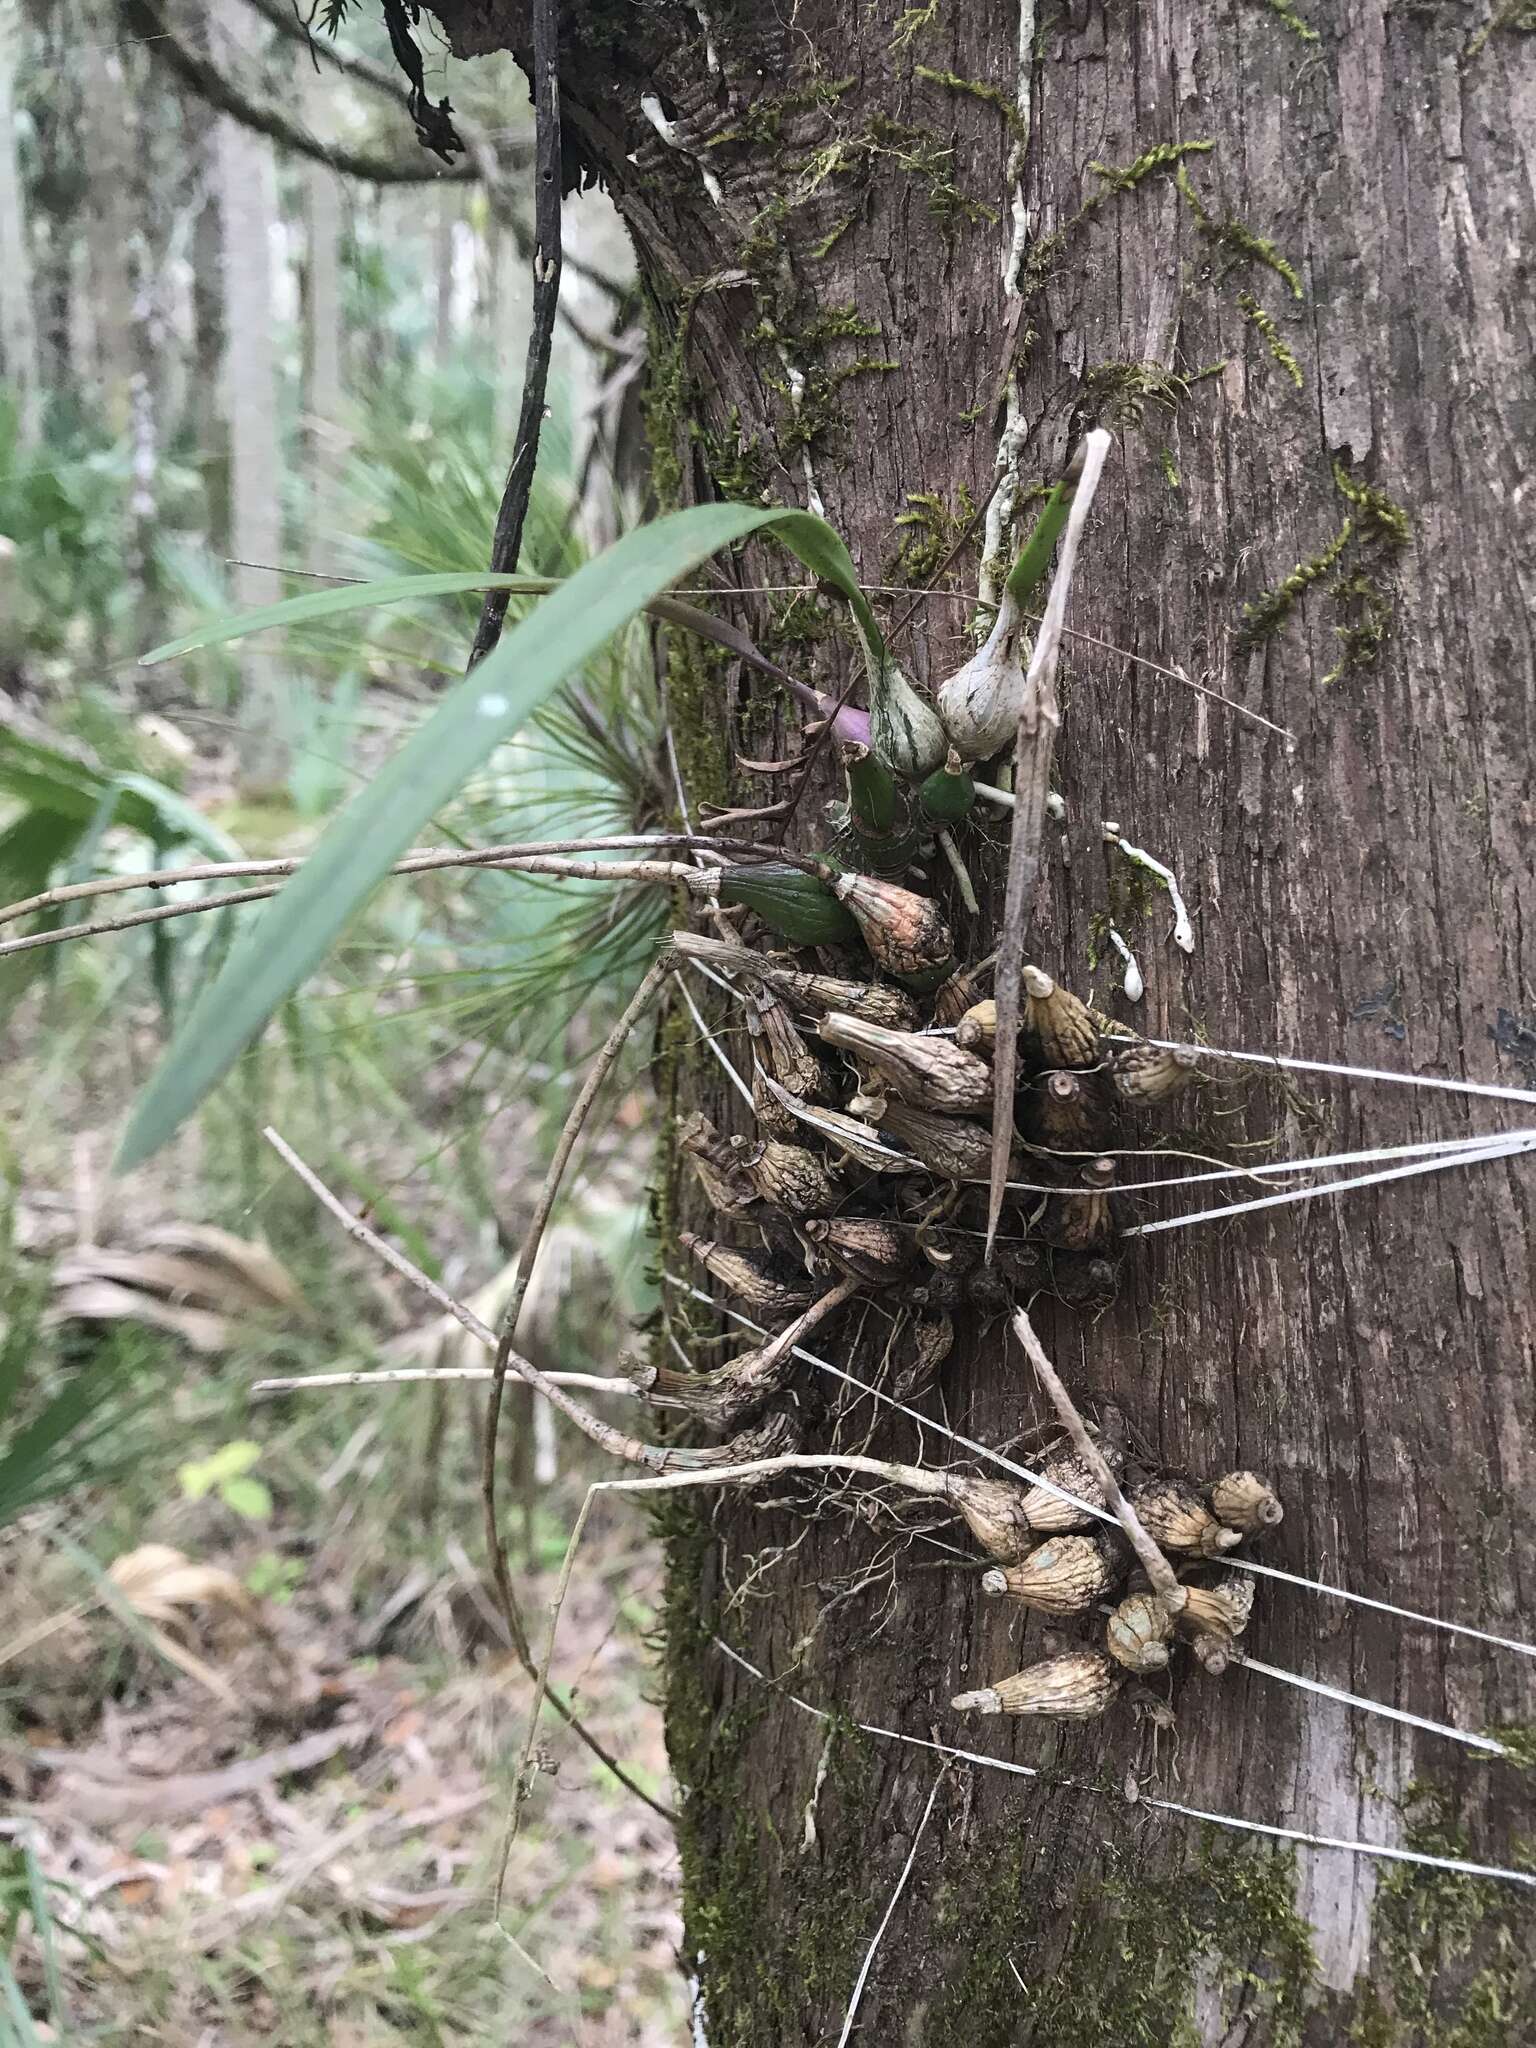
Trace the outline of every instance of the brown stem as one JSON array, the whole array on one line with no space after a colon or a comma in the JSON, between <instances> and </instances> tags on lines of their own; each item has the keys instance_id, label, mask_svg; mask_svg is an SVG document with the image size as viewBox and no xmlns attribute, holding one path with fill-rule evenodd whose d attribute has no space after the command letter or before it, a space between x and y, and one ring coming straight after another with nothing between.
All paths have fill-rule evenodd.
<instances>
[{"instance_id":1,"label":"brown stem","mask_svg":"<svg viewBox=\"0 0 1536 2048\"><path fill-rule=\"evenodd\" d=\"M511 1367L536 1386L539 1380L513 1350L517 1328L542 1238L557 1198L564 1173L591 1107L636 1023L671 969L672 956L665 952L648 971L596 1056L568 1115L542 1185L534 1213L518 1253L516 1275L495 1345L493 1377L487 1400L481 1479L487 1550L491 1560L497 1596L510 1624L516 1603L508 1565L499 1534L496 1507L497 1440L507 1372ZM654 1462L625 1452L632 1462Z\"/></svg>"},{"instance_id":2,"label":"brown stem","mask_svg":"<svg viewBox=\"0 0 1536 2048\"><path fill-rule=\"evenodd\" d=\"M534 246L531 265L533 280L532 310L519 418L513 453L493 535L490 564L493 573L510 573L517 568L534 481L543 419L552 340L558 304L563 253L561 216L562 172L560 86L558 68L559 0L532 0L533 80L536 125ZM485 597L468 664L472 670L499 643L510 594L492 590Z\"/></svg>"},{"instance_id":3,"label":"brown stem","mask_svg":"<svg viewBox=\"0 0 1536 2048\"><path fill-rule=\"evenodd\" d=\"M1135 1551L1157 1596L1170 1616L1181 1611L1189 1598L1161 1549L1156 1544L1121 1491L1116 1478L1096 1445L1071 1397L1043 1349L1025 1310L1017 1309L1012 1324L1040 1380L1057 1409L1077 1454L1093 1473L1111 1509Z\"/></svg>"}]
</instances>

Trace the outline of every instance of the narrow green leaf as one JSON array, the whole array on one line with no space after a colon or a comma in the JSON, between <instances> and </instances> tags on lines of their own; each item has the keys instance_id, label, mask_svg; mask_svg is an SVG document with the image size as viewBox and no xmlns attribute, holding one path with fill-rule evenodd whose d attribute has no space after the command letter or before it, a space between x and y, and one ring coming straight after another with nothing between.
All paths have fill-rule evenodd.
<instances>
[{"instance_id":1,"label":"narrow green leaf","mask_svg":"<svg viewBox=\"0 0 1536 2048\"><path fill-rule=\"evenodd\" d=\"M555 579L522 575L444 571L347 584L307 594L233 616L222 616L140 656L140 666L150 666L277 627L300 627L397 602L491 590L542 596L561 587ZM885 642L859 583L845 544L831 526L811 513L783 512L761 515L776 524L776 536L818 577L834 586L847 599L878 659L885 657ZM704 631L704 613L692 629Z\"/></svg>"},{"instance_id":2,"label":"narrow green leaf","mask_svg":"<svg viewBox=\"0 0 1536 2048\"><path fill-rule=\"evenodd\" d=\"M1075 481L1063 478L1053 486L1037 522L1007 579L1007 589L1021 606L1047 575L1053 553L1064 529L1076 487Z\"/></svg>"},{"instance_id":3,"label":"narrow green leaf","mask_svg":"<svg viewBox=\"0 0 1536 2048\"><path fill-rule=\"evenodd\" d=\"M348 583L230 616L225 614L139 657L139 666L150 666L276 627L298 627L381 605L436 596L453 596L492 588L543 596L558 586L548 578L478 572L443 572L407 575L378 581Z\"/></svg>"},{"instance_id":4,"label":"narrow green leaf","mask_svg":"<svg viewBox=\"0 0 1536 2048\"><path fill-rule=\"evenodd\" d=\"M804 513L711 504L674 513L628 535L556 588L475 670L461 680L324 835L314 853L274 900L197 1001L134 1110L115 1167L124 1172L152 1154L193 1111L285 999L311 975L333 942L401 854L475 769L648 602L720 547L769 527L805 562L867 611L843 543L824 522ZM430 581L446 594L455 579L403 579L417 595ZM357 597L354 593L322 593L299 604Z\"/></svg>"}]
</instances>

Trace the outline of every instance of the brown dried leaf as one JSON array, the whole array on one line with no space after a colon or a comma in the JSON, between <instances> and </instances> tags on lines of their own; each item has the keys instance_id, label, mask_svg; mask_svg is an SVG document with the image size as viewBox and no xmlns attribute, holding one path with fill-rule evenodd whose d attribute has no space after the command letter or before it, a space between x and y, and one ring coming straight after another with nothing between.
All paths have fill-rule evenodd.
<instances>
[{"instance_id":1,"label":"brown dried leaf","mask_svg":"<svg viewBox=\"0 0 1536 2048\"><path fill-rule=\"evenodd\" d=\"M311 1321L315 1314L285 1267L264 1244L237 1236L212 1225L182 1223L159 1226L151 1235L150 1242L161 1249L182 1252L222 1274L227 1285L240 1287L255 1306L280 1307Z\"/></svg>"},{"instance_id":2,"label":"brown dried leaf","mask_svg":"<svg viewBox=\"0 0 1536 2048\"><path fill-rule=\"evenodd\" d=\"M60 1290L47 1314L50 1325L71 1319L93 1321L138 1320L177 1334L195 1350L211 1354L230 1348L236 1332L227 1318L202 1309L171 1304L153 1296L103 1278L81 1280Z\"/></svg>"}]
</instances>

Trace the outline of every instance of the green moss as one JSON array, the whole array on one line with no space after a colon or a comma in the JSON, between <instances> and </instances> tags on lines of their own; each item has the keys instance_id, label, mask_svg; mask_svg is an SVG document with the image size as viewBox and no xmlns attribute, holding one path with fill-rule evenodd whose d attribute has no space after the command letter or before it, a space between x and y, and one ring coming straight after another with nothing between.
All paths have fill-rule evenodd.
<instances>
[{"instance_id":1,"label":"green moss","mask_svg":"<svg viewBox=\"0 0 1536 2048\"><path fill-rule=\"evenodd\" d=\"M1301 300L1303 293L1299 275L1271 240L1260 236L1245 224L1230 218L1218 222L1208 213L1182 160L1175 169L1175 182L1191 211L1198 231L1213 250L1225 253L1233 264L1252 262L1272 270L1286 285L1295 299Z\"/></svg>"},{"instance_id":2,"label":"green moss","mask_svg":"<svg viewBox=\"0 0 1536 2048\"><path fill-rule=\"evenodd\" d=\"M1318 31L1311 27L1288 0L1262 0L1262 4L1295 36L1304 43L1315 44L1319 41Z\"/></svg>"},{"instance_id":3,"label":"green moss","mask_svg":"<svg viewBox=\"0 0 1536 2048\"><path fill-rule=\"evenodd\" d=\"M1338 533L1315 557L1299 564L1280 582L1243 607L1239 647L1250 648L1278 630L1306 590L1326 576L1339 560L1352 534L1353 522L1347 517Z\"/></svg>"},{"instance_id":4,"label":"green moss","mask_svg":"<svg viewBox=\"0 0 1536 2048\"><path fill-rule=\"evenodd\" d=\"M820 309L813 318L796 326L789 337L789 342L797 357L806 351L837 339L879 339L883 332L880 322L863 318L851 302Z\"/></svg>"},{"instance_id":5,"label":"green moss","mask_svg":"<svg viewBox=\"0 0 1536 2048\"><path fill-rule=\"evenodd\" d=\"M1371 1980L1360 1994L1346 2038L1353 2048L1504 2048L1521 2038L1536 2006L1536 1949L1531 1942L1529 1905L1513 1888L1451 1872L1405 1864L1385 1867L1379 1880L1373 1920ZM1405 1810L1407 1846L1432 1854L1465 1857L1468 1849L1444 1794L1421 1788L1411 1791Z\"/></svg>"},{"instance_id":6,"label":"green moss","mask_svg":"<svg viewBox=\"0 0 1536 2048\"><path fill-rule=\"evenodd\" d=\"M1493 1726L1485 1732L1502 1744L1506 1752L1506 1760L1517 1768L1526 1771L1536 1771L1536 1723L1520 1723L1510 1722Z\"/></svg>"},{"instance_id":7,"label":"green moss","mask_svg":"<svg viewBox=\"0 0 1536 2048\"><path fill-rule=\"evenodd\" d=\"M667 671L668 705L679 770L691 805L710 804L723 807L728 803L729 763L725 722L726 658L720 650L690 634L675 634L670 638Z\"/></svg>"},{"instance_id":8,"label":"green moss","mask_svg":"<svg viewBox=\"0 0 1536 2048\"><path fill-rule=\"evenodd\" d=\"M1304 381L1299 362L1284 340L1272 315L1247 290L1239 293L1237 302L1241 311L1262 336L1272 358L1288 376L1298 390L1303 389Z\"/></svg>"},{"instance_id":9,"label":"green moss","mask_svg":"<svg viewBox=\"0 0 1536 2048\"><path fill-rule=\"evenodd\" d=\"M1013 97L998 87L989 83L965 78L951 71L939 71L921 64L913 68L916 77L992 106L999 112L1018 141L1028 142L1028 127Z\"/></svg>"},{"instance_id":10,"label":"green moss","mask_svg":"<svg viewBox=\"0 0 1536 2048\"><path fill-rule=\"evenodd\" d=\"M734 145L764 145L780 142L785 116L835 104L858 81L851 75L837 80L815 78L785 94L754 99L731 127L715 132L706 146L711 149Z\"/></svg>"},{"instance_id":11,"label":"green moss","mask_svg":"<svg viewBox=\"0 0 1536 2048\"><path fill-rule=\"evenodd\" d=\"M963 219L972 224L996 224L1000 216L995 208L963 192L954 178L954 152L916 128L876 112L870 119L862 135L851 145L856 149L888 158L923 187L930 216L946 226Z\"/></svg>"},{"instance_id":12,"label":"green moss","mask_svg":"<svg viewBox=\"0 0 1536 2048\"><path fill-rule=\"evenodd\" d=\"M818 260L826 257L842 236L852 225L857 216L856 212L850 211L842 220L835 224L833 228L807 251L810 258Z\"/></svg>"},{"instance_id":13,"label":"green moss","mask_svg":"<svg viewBox=\"0 0 1536 2048\"><path fill-rule=\"evenodd\" d=\"M1382 490L1350 476L1341 463L1335 461L1333 469L1334 485L1355 509L1356 522L1362 541L1375 543L1394 552L1404 546L1412 539L1412 523L1406 510Z\"/></svg>"},{"instance_id":14,"label":"green moss","mask_svg":"<svg viewBox=\"0 0 1536 2048\"><path fill-rule=\"evenodd\" d=\"M1243 607L1239 647L1252 647L1283 625L1300 595L1336 568L1339 572L1329 589L1337 607L1335 631L1341 645L1341 660L1321 681L1326 688L1350 673L1373 664L1390 633L1396 598L1385 579L1392 560L1413 537L1409 514L1383 490L1353 477L1339 463L1334 463L1333 482L1352 510L1322 553L1299 565L1280 583Z\"/></svg>"},{"instance_id":15,"label":"green moss","mask_svg":"<svg viewBox=\"0 0 1536 2048\"><path fill-rule=\"evenodd\" d=\"M772 623L760 636L760 644L769 652L810 647L837 635L837 624L831 609L826 602L809 593L800 593L789 599Z\"/></svg>"},{"instance_id":16,"label":"green moss","mask_svg":"<svg viewBox=\"0 0 1536 2048\"><path fill-rule=\"evenodd\" d=\"M1089 163L1088 169L1107 182L1109 188L1117 192L1132 191L1149 177L1166 170L1182 167L1185 158L1191 155L1209 153L1215 149L1215 141L1204 140L1181 143L1167 143L1155 145L1125 167L1113 167L1094 161Z\"/></svg>"},{"instance_id":17,"label":"green moss","mask_svg":"<svg viewBox=\"0 0 1536 2048\"><path fill-rule=\"evenodd\" d=\"M909 46L918 34L933 26L939 11L938 0L926 0L926 4L906 9L898 18L895 25L890 46L893 51L899 51Z\"/></svg>"},{"instance_id":18,"label":"green moss","mask_svg":"<svg viewBox=\"0 0 1536 2048\"><path fill-rule=\"evenodd\" d=\"M928 492L908 493L905 500L907 509L896 517L895 526L907 530L890 564L892 581L922 584L942 571L958 546L976 525L977 509L964 482L959 486L953 511L939 494Z\"/></svg>"},{"instance_id":19,"label":"green moss","mask_svg":"<svg viewBox=\"0 0 1536 2048\"><path fill-rule=\"evenodd\" d=\"M1506 0L1506 4L1496 9L1488 21L1469 39L1462 61L1468 65L1479 56L1493 35L1500 32L1519 33L1536 32L1536 0Z\"/></svg>"},{"instance_id":20,"label":"green moss","mask_svg":"<svg viewBox=\"0 0 1536 2048\"><path fill-rule=\"evenodd\" d=\"M1019 289L1026 303L1043 287L1077 231L1111 198L1135 190L1149 178L1171 171L1187 184L1184 160L1189 155L1209 153L1216 147L1213 141L1205 140L1185 143L1155 145L1127 166L1114 167L1095 162L1088 167L1104 182L1060 228L1032 243L1020 272Z\"/></svg>"},{"instance_id":21,"label":"green moss","mask_svg":"<svg viewBox=\"0 0 1536 2048\"><path fill-rule=\"evenodd\" d=\"M1188 395L1194 378L1183 377L1151 362L1107 362L1093 366L1084 375L1081 388L1094 398L1100 423L1113 427L1142 425L1148 405L1159 405L1171 411Z\"/></svg>"},{"instance_id":22,"label":"green moss","mask_svg":"<svg viewBox=\"0 0 1536 2048\"><path fill-rule=\"evenodd\" d=\"M712 1639L718 1632L709 1512L681 1494L666 1497L655 1519L667 1553L663 1630L667 1740L675 1779L682 1791L678 1832L684 1883L683 1911L689 1952L706 1958L702 1974L712 2048L760 2048L761 2043L805 2039L809 2012L841 2003L854 1980L870 1931L849 1902L863 1896L867 1853L855 1816L868 1808L874 1763L871 1743L845 1722L828 1723L827 1771L818 1804L823 1820L821 1845L811 1858L781 1841L762 1805L762 1781L750 1776L751 1737L772 1703L767 1691L754 1689L723 1712L716 1707L723 1661Z\"/></svg>"},{"instance_id":23,"label":"green moss","mask_svg":"<svg viewBox=\"0 0 1536 2048\"><path fill-rule=\"evenodd\" d=\"M1172 452L1166 446L1159 448L1158 457L1165 483L1171 492L1176 492L1181 488L1179 475Z\"/></svg>"},{"instance_id":24,"label":"green moss","mask_svg":"<svg viewBox=\"0 0 1536 2048\"><path fill-rule=\"evenodd\" d=\"M1186 1868L1164 1875L1142 1875L1111 1847L1100 1883L1081 1894L1065 1954L1047 1968L1031 1968L1019 1937L1040 1844L1021 1826L985 1858L969 1858L963 1879L939 1896L935 1937L946 1936L959 1951L928 2018L925 2038L964 2040L970 2048L1003 2048L1025 2037L1058 2048L1194 2048L1196 1972L1219 1993L1227 2023L1248 2022L1244 2038L1263 2039L1269 2048L1293 2048L1301 2039L1304 2006L1316 1973L1309 1928L1294 1911L1294 1858L1287 1852L1224 1851L1208 1838Z\"/></svg>"},{"instance_id":25,"label":"green moss","mask_svg":"<svg viewBox=\"0 0 1536 2048\"><path fill-rule=\"evenodd\" d=\"M738 502L770 502L770 482L772 465L758 435L743 433L738 407L733 407L722 433L701 428L699 438L711 477L722 497Z\"/></svg>"},{"instance_id":26,"label":"green moss","mask_svg":"<svg viewBox=\"0 0 1536 2048\"><path fill-rule=\"evenodd\" d=\"M1342 649L1339 662L1323 680L1325 688L1353 672L1373 665L1390 634L1396 598L1385 578L1392 560L1412 539L1412 523L1406 511L1381 488L1356 480L1336 461L1333 473L1336 487L1353 509L1354 542L1348 567L1332 588L1339 610L1335 628Z\"/></svg>"}]
</instances>

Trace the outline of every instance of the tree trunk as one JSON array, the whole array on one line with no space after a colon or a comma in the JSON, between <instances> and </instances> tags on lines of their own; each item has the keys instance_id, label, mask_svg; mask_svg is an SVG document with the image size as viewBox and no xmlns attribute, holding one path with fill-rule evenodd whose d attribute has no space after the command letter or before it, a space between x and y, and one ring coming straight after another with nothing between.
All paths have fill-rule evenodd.
<instances>
[{"instance_id":1,"label":"tree trunk","mask_svg":"<svg viewBox=\"0 0 1536 2048\"><path fill-rule=\"evenodd\" d=\"M318 561L332 560L337 544L337 486L348 442L342 423L342 324L340 270L343 197L341 179L325 166L312 163L305 168L307 259L305 307L306 357L306 403L309 456L310 504L309 541ZM311 88L317 110L325 91L324 82L316 78Z\"/></svg>"},{"instance_id":2,"label":"tree trunk","mask_svg":"<svg viewBox=\"0 0 1536 2048\"><path fill-rule=\"evenodd\" d=\"M568 147L605 177L633 234L654 320L652 419L663 495L824 502L869 585L933 586L880 601L909 671L935 683L964 659L977 584L1007 561L1010 525L1095 420L1119 437L1077 572L1070 654L1057 777L1067 821L1050 833L1030 955L1150 1033L1444 1076L1528 1083L1533 979L1531 394L1533 46L1511 10L1382 6L1082 5L852 6L622 9L573 0L562 10ZM669 1731L681 1802L688 1955L713 2046L837 2040L862 1961L917 1844L857 2011L860 2039L981 2043L1536 2041L1524 1894L1336 1851L1276 1848L1123 1802L1122 1788L1326 1837L1442 1843L1502 1865L1528 1852L1532 1797L1512 1766L1242 1671L1175 1671L1173 1745L1122 1702L1098 1722L963 1722L948 1703L1040 1654L958 1560L831 1508L813 1522L735 1497L670 1520ZM1531 1179L1516 1161L1134 1241L1117 1303L1096 1321L1037 1303L1040 1334L1080 1400L1117 1403L1152 1454L1200 1476L1247 1464L1273 1474L1287 1512L1267 1560L1405 1606L1527 1636L1536 1562L1532 1503ZM1528 1663L1382 1615L1262 1580L1248 1642L1268 1662L1469 1730L1532 1718ZM1219 1069L1178 1142L1256 1159L1436 1136L1491 1122L1451 1096ZM796 716L753 680L690 649L674 654L669 698L691 803L778 794L732 764L793 748ZM934 1413L998 1446L1044 1416L1014 1342L1000 1322L961 1331ZM788 665L837 688L854 672L826 606L767 598L731 611ZM941 870L934 882L971 959L995 942L1003 837L987 815L961 835L983 910L967 920ZM1103 845L1106 818L1173 867L1196 914L1193 955L1171 948L1167 900ZM523 46L528 11L502 0L439 0L457 54ZM942 1759L855 1731L862 1722L1036 1766L1036 1780L953 1766L916 1841ZM742 1127L711 1060L691 1051L671 1069L674 1101ZM1128 1005L1102 952L1111 919L1137 949L1148 995ZM1294 735L1294 745L1130 657L1186 670ZM869 1378L882 1346L847 1317L821 1347ZM732 582L793 582L777 552L751 547ZM867 1405L821 1423L817 1446L874 1428ZM662 1198L668 1225L692 1218L693 1192L674 1179ZM717 1636L788 1687L775 1691L720 1655ZM882 1424L874 1445L910 1456L916 1435ZM803 805L794 838L808 844L828 785ZM656 94L671 142L641 113Z\"/></svg>"},{"instance_id":3,"label":"tree trunk","mask_svg":"<svg viewBox=\"0 0 1536 2048\"><path fill-rule=\"evenodd\" d=\"M282 542L274 322L274 288L270 236L277 214L276 172L270 142L228 117L220 118L216 134L221 223L224 332L223 399L229 424L232 579L236 601L243 609L272 601L281 595L281 582L266 566L279 562ZM241 644L242 781L248 793L259 795L280 788L288 764L278 657L258 638ZM211 20L216 60L237 73L242 59L249 61L254 17L241 0L224 0Z\"/></svg>"},{"instance_id":4,"label":"tree trunk","mask_svg":"<svg viewBox=\"0 0 1536 2048\"><path fill-rule=\"evenodd\" d=\"M95 387L91 394L112 434L127 435L132 422L136 348L134 257L137 224L133 204L137 183L134 170L138 98L136 53L118 47L119 24L115 8L88 4L79 8L79 64L84 79L85 111L79 134L87 173L83 204L94 349Z\"/></svg>"},{"instance_id":5,"label":"tree trunk","mask_svg":"<svg viewBox=\"0 0 1536 2048\"><path fill-rule=\"evenodd\" d=\"M24 455L37 443L41 413L41 385L37 331L33 302L32 266L16 132L16 75L22 52L22 16L17 0L0 0L0 366L16 407L16 449Z\"/></svg>"}]
</instances>

